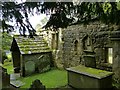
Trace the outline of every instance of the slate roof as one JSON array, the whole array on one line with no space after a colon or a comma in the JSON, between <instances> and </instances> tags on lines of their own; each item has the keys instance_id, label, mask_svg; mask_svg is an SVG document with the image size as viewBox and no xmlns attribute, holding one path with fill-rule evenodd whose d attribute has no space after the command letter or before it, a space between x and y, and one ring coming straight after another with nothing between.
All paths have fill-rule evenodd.
<instances>
[{"instance_id":1,"label":"slate roof","mask_svg":"<svg viewBox=\"0 0 120 90\"><path fill-rule=\"evenodd\" d=\"M13 37L14 41L13 39L13 42L16 42L18 47L21 54L29 54L36 53L47 52L51 52L50 47L49 49L48 45L45 40L44 40L42 35L38 36L34 36L34 38L29 38L28 36L26 37L16 35L16 36ZM12 47L14 48L13 44Z\"/></svg>"}]
</instances>

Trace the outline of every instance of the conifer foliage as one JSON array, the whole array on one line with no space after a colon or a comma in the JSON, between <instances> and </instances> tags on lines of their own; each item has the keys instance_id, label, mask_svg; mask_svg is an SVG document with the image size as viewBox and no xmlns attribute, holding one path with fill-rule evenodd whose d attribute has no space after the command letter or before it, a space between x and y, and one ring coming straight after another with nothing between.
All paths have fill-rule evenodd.
<instances>
[{"instance_id":1,"label":"conifer foliage","mask_svg":"<svg viewBox=\"0 0 120 90\"><path fill-rule=\"evenodd\" d=\"M14 2L6 2L2 1L1 4L2 8L1 12L2 18L2 27L3 33L6 29L9 33L10 32L14 30L18 30L14 28L14 26L8 24L7 22L9 21L13 22L11 21L15 20L17 28L18 26L19 28L19 32L22 32L21 35L25 35L25 31L28 30L30 35L35 35L35 30L32 26L29 20L29 15L34 15L34 13L32 12L36 11L36 14L49 14L50 16L50 18L47 23L44 27L45 28L52 28L56 30L59 28L66 28L66 27L75 23L87 23L92 20L99 20L105 23L110 24L108 23L120 24L120 3L118 2L83 2L85 1L77 3L79 4L75 4L72 2L61 2L57 0L55 1L57 2L24 2L20 3Z\"/></svg>"}]
</instances>

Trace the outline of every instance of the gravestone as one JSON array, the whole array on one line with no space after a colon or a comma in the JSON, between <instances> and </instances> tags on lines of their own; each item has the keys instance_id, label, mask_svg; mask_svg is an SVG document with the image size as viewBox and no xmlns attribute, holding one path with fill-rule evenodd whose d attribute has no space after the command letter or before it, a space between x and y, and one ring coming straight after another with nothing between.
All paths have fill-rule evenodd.
<instances>
[{"instance_id":1,"label":"gravestone","mask_svg":"<svg viewBox=\"0 0 120 90\"><path fill-rule=\"evenodd\" d=\"M95 56L93 55L83 55L84 62L86 67L90 67L95 68L96 66Z\"/></svg>"},{"instance_id":2,"label":"gravestone","mask_svg":"<svg viewBox=\"0 0 120 90\"><path fill-rule=\"evenodd\" d=\"M27 61L25 64L25 75L30 75L35 72L35 63L32 61Z\"/></svg>"},{"instance_id":3,"label":"gravestone","mask_svg":"<svg viewBox=\"0 0 120 90\"><path fill-rule=\"evenodd\" d=\"M20 78L20 74L16 73L13 74L10 74L10 83L13 87L18 88L21 86L24 86L22 85L26 84L21 81L17 79Z\"/></svg>"},{"instance_id":4,"label":"gravestone","mask_svg":"<svg viewBox=\"0 0 120 90\"><path fill-rule=\"evenodd\" d=\"M0 78L2 77L1 81L3 82L0 83L3 89L8 88L9 88L10 84L10 75L7 73L7 69L6 69L2 67L0 67L0 74L2 74L2 76Z\"/></svg>"},{"instance_id":5,"label":"gravestone","mask_svg":"<svg viewBox=\"0 0 120 90\"><path fill-rule=\"evenodd\" d=\"M25 83L19 80L13 80L9 82L11 83L10 84L16 88L20 88L19 87L24 85Z\"/></svg>"},{"instance_id":6,"label":"gravestone","mask_svg":"<svg viewBox=\"0 0 120 90\"><path fill-rule=\"evenodd\" d=\"M33 81L31 86L30 86L29 90L45 90L45 86L43 85L42 84L40 80L37 79Z\"/></svg>"},{"instance_id":7,"label":"gravestone","mask_svg":"<svg viewBox=\"0 0 120 90\"><path fill-rule=\"evenodd\" d=\"M20 77L20 74L18 73L13 73L15 74L10 74L10 79L11 81L16 80Z\"/></svg>"},{"instance_id":8,"label":"gravestone","mask_svg":"<svg viewBox=\"0 0 120 90\"><path fill-rule=\"evenodd\" d=\"M86 67L90 67L95 68L96 66L95 54L94 51L88 50L84 50L83 54L82 58L83 56L83 63Z\"/></svg>"},{"instance_id":9,"label":"gravestone","mask_svg":"<svg viewBox=\"0 0 120 90\"><path fill-rule=\"evenodd\" d=\"M10 80L16 80L15 74L10 74Z\"/></svg>"}]
</instances>

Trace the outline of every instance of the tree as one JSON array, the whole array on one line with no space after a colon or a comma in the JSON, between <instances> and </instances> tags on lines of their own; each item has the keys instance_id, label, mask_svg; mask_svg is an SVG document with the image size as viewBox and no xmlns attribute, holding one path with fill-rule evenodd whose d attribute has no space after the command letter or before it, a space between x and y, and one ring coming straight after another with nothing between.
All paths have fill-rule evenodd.
<instances>
[{"instance_id":1,"label":"tree","mask_svg":"<svg viewBox=\"0 0 120 90\"><path fill-rule=\"evenodd\" d=\"M31 35L35 35L35 29L34 29L29 21L29 14L32 14L32 16L35 9L37 13L37 14L46 13L48 12L46 11L52 11L52 13L55 9L58 11L54 11L57 13L56 16L57 19L61 19L59 17L61 16L61 15L58 15L60 11L59 11L60 7L62 7L61 5L56 5L59 3L55 2L44 2L42 5L42 2L25 2L21 3L11 2L4 2L3 0L2 5L2 24L3 32L4 32L6 28L7 30L7 32L13 31L14 30L13 26L10 25L6 23L6 22L15 20L17 28L18 26L19 28L20 33L21 31L23 32L19 34L24 35L25 35L25 31L28 30L30 35L33 36ZM64 19L66 19L64 14L62 13L62 18L63 16L62 20L67 21ZM63 4L68 4L69 3L65 3ZM60 6L59 8L58 6L59 6Z\"/></svg>"},{"instance_id":2,"label":"tree","mask_svg":"<svg viewBox=\"0 0 120 90\"><path fill-rule=\"evenodd\" d=\"M0 49L2 53L2 63L4 63L4 60L7 59L8 59L6 55L6 52L4 51L9 51L11 47L12 41L12 36L11 36L7 33L3 33L2 36L2 40L1 45L2 43L2 48L0 48Z\"/></svg>"},{"instance_id":3,"label":"tree","mask_svg":"<svg viewBox=\"0 0 120 90\"><path fill-rule=\"evenodd\" d=\"M71 25L74 23L86 23L92 20L99 20L104 22L105 23L110 24L108 23L120 24L120 4L117 2L80 2L75 5L74 6L73 2L59 2L55 1L57 2L26 2L21 3L13 2L5 2L3 1L1 5L2 5L2 24L3 32L4 32L6 28L9 33L12 30L14 30L13 26L10 25L5 22L10 21L11 21L15 20L17 28L18 26L19 28L20 33L22 31L21 35L25 35L25 31L29 31L30 36L35 35L35 29L34 29L29 21L29 14L32 15L34 15L34 10L36 10L36 13L39 14L43 13L47 14L51 14L50 18L46 25L45 24L44 28L52 28L55 30L57 30L59 28L65 28L69 25Z\"/></svg>"}]
</instances>

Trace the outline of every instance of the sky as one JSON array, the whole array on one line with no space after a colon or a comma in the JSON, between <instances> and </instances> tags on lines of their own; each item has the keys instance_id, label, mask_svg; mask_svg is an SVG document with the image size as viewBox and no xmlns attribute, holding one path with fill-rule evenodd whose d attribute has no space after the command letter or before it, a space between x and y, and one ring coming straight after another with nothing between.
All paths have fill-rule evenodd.
<instances>
[{"instance_id":1,"label":"sky","mask_svg":"<svg viewBox=\"0 0 120 90\"><path fill-rule=\"evenodd\" d=\"M30 15L29 20L34 29L35 29L36 25L39 24L42 26L44 26L47 22L48 19L49 21L49 16L46 16L46 14L42 14L38 15L37 14L33 16L31 16ZM14 32L14 34L19 34L19 30L16 31L18 32ZM26 36L27 35L30 33L26 32Z\"/></svg>"},{"instance_id":2,"label":"sky","mask_svg":"<svg viewBox=\"0 0 120 90\"><path fill-rule=\"evenodd\" d=\"M29 15L29 20L34 29L35 29L36 25L39 24L42 26L44 26L47 22L47 20L49 20L50 15L42 14L39 15L35 14L35 13L34 11L34 16ZM25 0L15 0L18 2L16 3L21 3L27 1ZM19 34L19 30L16 30L16 32L12 32L11 34ZM15 21L11 22L7 22L10 24L15 26ZM29 34L27 31L26 34Z\"/></svg>"},{"instance_id":3,"label":"sky","mask_svg":"<svg viewBox=\"0 0 120 90\"><path fill-rule=\"evenodd\" d=\"M50 15L42 14L38 15L36 14L33 16L29 16L29 20L34 29L35 29L37 24L40 24L41 26L41 27L45 25L49 19ZM15 30L14 32L10 32L11 36L12 34L16 34L19 35L19 33L20 35L19 30ZM15 20L12 21L14 22L6 22L13 26L16 26ZM29 35L28 31L26 31L26 35ZM17 29L16 27L15 29Z\"/></svg>"},{"instance_id":4,"label":"sky","mask_svg":"<svg viewBox=\"0 0 120 90\"><path fill-rule=\"evenodd\" d=\"M35 15L30 17L29 20L33 27L35 28L37 24L40 24L42 26L46 24L46 22L41 22L44 20L48 20L49 18L50 17L45 15L47 14L41 14L39 15Z\"/></svg>"}]
</instances>

